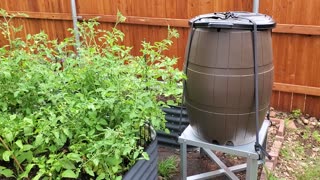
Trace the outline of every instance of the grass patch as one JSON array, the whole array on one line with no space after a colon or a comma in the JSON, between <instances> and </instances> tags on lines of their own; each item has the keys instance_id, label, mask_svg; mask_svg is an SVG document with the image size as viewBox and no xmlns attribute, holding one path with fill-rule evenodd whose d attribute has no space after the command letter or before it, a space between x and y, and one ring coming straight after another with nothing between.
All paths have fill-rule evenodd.
<instances>
[{"instance_id":1,"label":"grass patch","mask_svg":"<svg viewBox=\"0 0 320 180\"><path fill-rule=\"evenodd\" d=\"M319 144L320 142L320 136L319 131L314 131L312 134L313 139L317 141ZM320 175L320 170L319 173Z\"/></svg>"},{"instance_id":2,"label":"grass patch","mask_svg":"<svg viewBox=\"0 0 320 180\"><path fill-rule=\"evenodd\" d=\"M306 167L303 172L304 173L301 173L297 174L297 179L300 180L320 180L320 163L318 160L317 163L315 165Z\"/></svg>"},{"instance_id":3,"label":"grass patch","mask_svg":"<svg viewBox=\"0 0 320 180\"><path fill-rule=\"evenodd\" d=\"M169 156L169 157L159 162L158 166L158 170L161 177L165 180L169 180L176 171L177 173L178 161L176 156Z\"/></svg>"}]
</instances>

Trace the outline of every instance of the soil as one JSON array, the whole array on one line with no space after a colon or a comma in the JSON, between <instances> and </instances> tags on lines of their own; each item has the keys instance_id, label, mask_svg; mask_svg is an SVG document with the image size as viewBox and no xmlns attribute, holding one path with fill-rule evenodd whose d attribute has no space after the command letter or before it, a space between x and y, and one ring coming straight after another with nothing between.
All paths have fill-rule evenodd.
<instances>
[{"instance_id":1,"label":"soil","mask_svg":"<svg viewBox=\"0 0 320 180\"><path fill-rule=\"evenodd\" d=\"M206 156L201 153L200 154L199 148L191 148L188 150L187 159L187 176L195 175L198 174L212 171L220 169L220 167L210 159ZM224 153L220 152L215 152L215 153L222 161L225 165L229 167L235 165L242 164L246 162L245 158L228 155ZM176 156L176 159L180 160L180 150L176 148L163 146L160 146L158 150L159 154L159 161L160 161L171 156ZM177 164L179 164L177 168L177 172L173 174L170 178L170 180L181 180L182 178L180 172L180 162ZM240 180L244 180L245 178L245 172L239 172L235 174ZM229 179L224 175L219 177L213 178L216 180L222 180ZM259 168L259 174L260 176L261 169L263 168Z\"/></svg>"}]
</instances>

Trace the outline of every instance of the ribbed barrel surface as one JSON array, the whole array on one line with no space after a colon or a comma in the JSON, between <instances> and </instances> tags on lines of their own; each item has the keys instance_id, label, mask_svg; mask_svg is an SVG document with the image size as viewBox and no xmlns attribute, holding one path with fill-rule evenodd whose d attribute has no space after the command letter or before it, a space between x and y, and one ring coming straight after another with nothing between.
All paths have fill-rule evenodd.
<instances>
[{"instance_id":1,"label":"ribbed barrel surface","mask_svg":"<svg viewBox=\"0 0 320 180\"><path fill-rule=\"evenodd\" d=\"M212 143L240 145L249 143L255 140L255 129L254 88L254 74L253 53L252 32L251 30L196 28L195 30L190 49L189 63L188 63L185 101L191 125L196 135ZM269 106L272 91L273 75L272 50L271 30L257 31L257 40L259 91L259 106L260 116L259 121L261 126Z\"/></svg>"}]
</instances>

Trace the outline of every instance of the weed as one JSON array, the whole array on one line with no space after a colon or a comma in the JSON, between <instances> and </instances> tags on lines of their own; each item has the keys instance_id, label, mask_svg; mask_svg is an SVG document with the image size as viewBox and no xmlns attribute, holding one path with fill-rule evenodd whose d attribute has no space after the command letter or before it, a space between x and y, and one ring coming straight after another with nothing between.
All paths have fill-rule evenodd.
<instances>
[{"instance_id":1,"label":"weed","mask_svg":"<svg viewBox=\"0 0 320 180\"><path fill-rule=\"evenodd\" d=\"M291 152L290 154L291 149L290 151L287 147L283 147L280 151L281 154L284 158L285 159L289 160L292 159Z\"/></svg>"},{"instance_id":2,"label":"weed","mask_svg":"<svg viewBox=\"0 0 320 180\"><path fill-rule=\"evenodd\" d=\"M317 130L313 132L312 135L313 139L317 141L319 144L320 142L320 135L318 131Z\"/></svg>"},{"instance_id":3,"label":"weed","mask_svg":"<svg viewBox=\"0 0 320 180\"><path fill-rule=\"evenodd\" d=\"M295 148L295 152L299 155L301 156L305 154L305 150L304 146L300 145L298 145L293 148Z\"/></svg>"},{"instance_id":4,"label":"weed","mask_svg":"<svg viewBox=\"0 0 320 180\"><path fill-rule=\"evenodd\" d=\"M285 127L287 127L289 123L290 119L291 118L285 118L284 121Z\"/></svg>"},{"instance_id":5,"label":"weed","mask_svg":"<svg viewBox=\"0 0 320 180\"><path fill-rule=\"evenodd\" d=\"M303 133L302 137L305 141L306 140L310 138L311 134L311 132L309 128L307 128L301 132Z\"/></svg>"},{"instance_id":6,"label":"weed","mask_svg":"<svg viewBox=\"0 0 320 180\"><path fill-rule=\"evenodd\" d=\"M299 109L295 109L294 111L293 109L290 115L291 118L295 119L299 118L302 114L301 110Z\"/></svg>"},{"instance_id":7,"label":"weed","mask_svg":"<svg viewBox=\"0 0 320 180\"><path fill-rule=\"evenodd\" d=\"M320 165L319 160L316 164L311 167L310 166L305 168L303 171L303 173L300 173L296 175L298 180L320 180L319 171L320 173Z\"/></svg>"},{"instance_id":8,"label":"weed","mask_svg":"<svg viewBox=\"0 0 320 180\"><path fill-rule=\"evenodd\" d=\"M170 178L177 170L178 163L177 158L176 156L171 156L159 162L158 166L158 170L160 175L161 176L166 180L170 179Z\"/></svg>"},{"instance_id":9,"label":"weed","mask_svg":"<svg viewBox=\"0 0 320 180\"><path fill-rule=\"evenodd\" d=\"M278 179L275 175L270 172L270 170L266 169L268 168L264 166L263 168L267 177L266 176L267 180L278 180Z\"/></svg>"}]
</instances>

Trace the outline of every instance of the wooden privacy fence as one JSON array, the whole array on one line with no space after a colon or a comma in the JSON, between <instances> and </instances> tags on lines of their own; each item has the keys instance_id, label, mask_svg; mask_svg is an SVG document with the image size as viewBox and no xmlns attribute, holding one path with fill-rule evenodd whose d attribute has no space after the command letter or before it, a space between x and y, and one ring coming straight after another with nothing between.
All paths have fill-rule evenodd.
<instances>
[{"instance_id":1,"label":"wooden privacy fence","mask_svg":"<svg viewBox=\"0 0 320 180\"><path fill-rule=\"evenodd\" d=\"M306 1L298 0L260 0L260 12L270 15L277 21L278 25L273 31L273 51L275 70L275 82L273 87L272 106L279 110L290 111L297 109L315 116L320 117L320 0L310 0ZM252 0L140 0L76 0L78 19L86 19L100 16L99 21L102 23L101 28L110 28L115 21L117 10L121 11L127 18L126 22L119 27L127 35L124 44L134 46L133 50L133 54L139 54L140 42L144 40L152 42L160 40L167 36L167 25L177 29L180 34L180 38L174 42L173 46L168 53L169 55L179 57L178 67L182 68L189 29L188 24L188 19L200 14L225 11L252 11ZM30 17L17 19L15 23L24 25L24 31L19 35L24 36L29 33L32 34L44 30L51 38L60 39L71 35L67 32L67 28L72 28L71 2L67 0L1 0L0 7L10 12L24 12ZM5 42L2 36L0 40L2 46Z\"/></svg>"}]
</instances>

